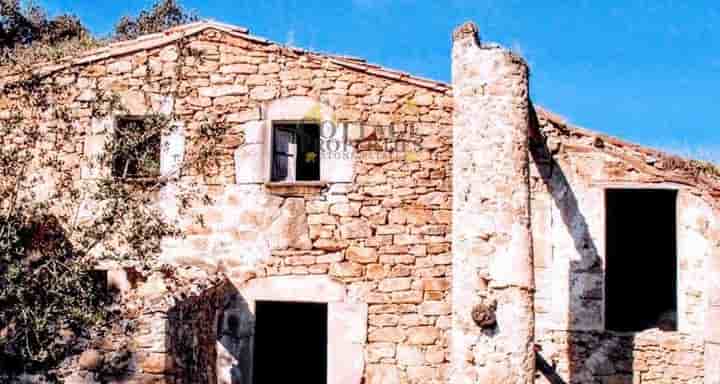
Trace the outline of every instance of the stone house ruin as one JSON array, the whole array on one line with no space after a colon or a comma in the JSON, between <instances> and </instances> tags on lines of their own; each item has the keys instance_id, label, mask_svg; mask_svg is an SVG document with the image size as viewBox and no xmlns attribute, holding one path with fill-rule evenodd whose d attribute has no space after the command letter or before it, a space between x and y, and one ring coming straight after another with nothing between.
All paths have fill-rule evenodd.
<instances>
[{"instance_id":1,"label":"stone house ruin","mask_svg":"<svg viewBox=\"0 0 720 384\"><path fill-rule=\"evenodd\" d=\"M206 116L232 127L223 138L221 166L212 174L186 176L201 181L214 201L195 210L205 218L204 226L178 216L186 237L164 240L160 259L182 271L187 267L223 273L226 279L198 284L186 275L186 284L171 288L159 278L133 284L122 269L108 272L124 294L138 297L136 335L127 357L126 373L110 382L155 383L272 383L291 377L301 382L350 384L437 383L720 383L720 218L717 214L720 178L712 168L574 126L529 100L529 68L522 58L499 46L480 41L476 25L468 22L453 33L451 85L375 66L360 59L317 53L281 45L252 35L244 28L203 21L109 46L53 64L38 65L36 71L75 89L67 101L77 112L77 136L61 150L79 180L111 172L87 165L119 126L149 113L169 114L180 129L159 139L166 144L158 155L161 174L172 173L186 154L186 139ZM129 114L92 120L86 106L102 89L116 91ZM67 378L69 382L92 383L92 365L84 354ZM172 182L162 190L159 200L172 218L175 205ZM111 356L118 343L104 342L102 353ZM183 299L168 304L166 298L183 291Z\"/></svg>"}]
</instances>

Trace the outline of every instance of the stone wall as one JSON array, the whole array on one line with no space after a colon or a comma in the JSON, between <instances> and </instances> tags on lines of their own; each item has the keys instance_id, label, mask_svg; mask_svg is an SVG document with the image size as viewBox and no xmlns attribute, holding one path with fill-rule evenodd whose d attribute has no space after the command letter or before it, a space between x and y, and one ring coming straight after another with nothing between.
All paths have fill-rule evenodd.
<instances>
[{"instance_id":1,"label":"stone wall","mask_svg":"<svg viewBox=\"0 0 720 384\"><path fill-rule=\"evenodd\" d=\"M445 376L450 322L450 278L451 178L449 174L452 100L447 86L349 59L320 55L274 44L252 36L218 27L205 29L173 41L171 32L156 38L167 42L152 47L154 39L107 48L124 54L95 55L54 71L45 81L70 87L63 100L76 116L73 138L53 137L56 121L46 121L48 146L56 148L77 180L102 176L108 172L91 168L88 159L100 152L111 131L112 121L91 119L91 102L102 93L116 93L130 115L161 113L171 116L180 133L162 139L171 145L161 160L162 172L176 179L163 189L160 202L169 217L179 221L186 237L164 241L161 261L178 266L192 266L226 274L238 287L250 280L281 276L325 275L343 284L353 301L368 304L365 371L369 383L442 381ZM302 105L316 105L322 117L337 123L354 123L346 130L352 162L322 158L324 184L298 186L268 185L261 170L266 168L267 131L275 102L300 99ZM172 175L173 158L192 155L191 140L207 122L229 127L219 142L218 166L201 174L188 169ZM175 193L179 185L196 183L213 198L211 204L195 207L189 216L177 216ZM210 320L209 312L190 317L197 321ZM293 111L315 118L314 108ZM202 340L212 338L209 334L191 334ZM191 364L184 368L196 373L200 368ZM0 104L11 107L12 100Z\"/></svg>"},{"instance_id":2,"label":"stone wall","mask_svg":"<svg viewBox=\"0 0 720 384\"><path fill-rule=\"evenodd\" d=\"M707 281L709 266L717 253L716 232L717 207L711 194L713 188L698 180L706 177L689 162L567 125L556 116L539 109L531 148L532 224L536 291L535 295L536 339L543 349L542 355L556 363L558 372L569 383L651 383L658 382L693 383L714 382L711 375L706 375L704 362L707 344L707 329L714 327L707 323L709 296L713 291ZM611 187L632 188L669 188L678 190L678 331L664 332L654 329L634 334L627 334L605 331L604 316L604 190ZM638 276L638 285L647 277Z\"/></svg>"},{"instance_id":3,"label":"stone wall","mask_svg":"<svg viewBox=\"0 0 720 384\"><path fill-rule=\"evenodd\" d=\"M543 346L541 354L556 363L559 374L570 383L704 383L704 348L702 338L678 332L664 332L657 329L653 329L632 335L606 332L582 331L543 331L536 342ZM548 383L543 377L538 383Z\"/></svg>"},{"instance_id":4,"label":"stone wall","mask_svg":"<svg viewBox=\"0 0 720 384\"><path fill-rule=\"evenodd\" d=\"M202 383L217 383L216 365L217 315L222 310L224 297L235 290L228 281L208 276L205 272L193 267L179 267L170 276L158 273L136 280L130 277L135 274L116 269L110 273L109 280L112 286L121 290L116 314L105 334L92 341L82 353L65 361L60 371L61 378L68 384L121 383L171 383L175 384Z\"/></svg>"},{"instance_id":5,"label":"stone wall","mask_svg":"<svg viewBox=\"0 0 720 384\"><path fill-rule=\"evenodd\" d=\"M270 46L253 45L235 46L208 38L201 57L223 75L196 73L193 82L201 85L198 94L177 107L190 116L213 114L219 119L235 123L246 141L234 149L235 164L229 163L218 172L225 180L209 187L216 203L195 211L204 217L205 227L190 223L186 229L187 239L166 243L164 260L222 270L239 285L249 278L259 279L283 275L328 275L345 284L350 296L368 305L367 368L369 383L403 378L413 383L443 378L450 310L449 277L450 178L446 168L449 160L450 106L447 94L373 76ZM330 109L335 121L362 124L364 132L352 144L351 178L347 180L347 169L323 176L328 185L320 187L275 187L245 172L265 168L267 159L245 148L268 144L255 129L267 129L274 99L309 97L324 109ZM247 95L229 97L217 94L229 84L245 84ZM309 111L300 109L294 119L302 118ZM336 161L321 156L321 163Z\"/></svg>"}]
</instances>

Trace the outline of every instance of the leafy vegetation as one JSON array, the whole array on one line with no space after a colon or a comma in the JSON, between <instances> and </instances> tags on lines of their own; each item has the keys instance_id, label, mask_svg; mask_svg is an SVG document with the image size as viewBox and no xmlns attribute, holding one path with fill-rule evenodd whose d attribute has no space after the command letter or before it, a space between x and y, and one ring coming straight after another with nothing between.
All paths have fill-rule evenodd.
<instances>
[{"instance_id":1,"label":"leafy vegetation","mask_svg":"<svg viewBox=\"0 0 720 384\"><path fill-rule=\"evenodd\" d=\"M159 175L160 136L174 131L173 116L148 116L124 126L105 146L104 154L89 160L97 167L117 171L98 174L96 178L79 180L78 157L66 156L63 146L79 143L76 112L67 101L74 94L72 88L31 72L31 65L39 60L57 59L104 43L92 36L77 18L66 14L51 18L38 6L22 6L19 0L0 0L0 64L13 66L18 75L15 80L0 85L0 173L0 368L0 382L13 369L18 372L38 372L49 375L68 355L79 352L90 339L102 333L113 312L109 309L113 299L101 286L105 283L95 270L99 261L111 261L143 271L159 268L155 261L163 237L180 235L175 222L156 205L158 194L167 183L181 178L187 168L196 173L213 164L214 149L225 129L210 122L187 144L196 148L197 155L189 156L171 174ZM192 20L193 16L171 0L162 0L136 18L123 18L118 24L116 39L129 38ZM99 93L86 109L94 120L123 112L117 95ZM178 183L182 186L176 192L179 209L188 208L195 199L208 201L193 183ZM179 43L181 54L189 53ZM131 181L131 173L141 177Z\"/></svg>"},{"instance_id":2,"label":"leafy vegetation","mask_svg":"<svg viewBox=\"0 0 720 384\"><path fill-rule=\"evenodd\" d=\"M136 17L122 17L115 27L115 34L116 38L121 40L132 39L142 35L161 31L171 27L188 23L197 20L196 15L183 9L175 0L160 0L149 10L144 10Z\"/></svg>"},{"instance_id":3,"label":"leafy vegetation","mask_svg":"<svg viewBox=\"0 0 720 384\"><path fill-rule=\"evenodd\" d=\"M0 0L0 64L9 65L22 65L22 63L55 60L65 56L72 55L84 50L99 46L101 41L92 37L86 28L76 16L65 14L50 19L46 11L39 7L31 4L24 7L19 0Z\"/></svg>"},{"instance_id":4,"label":"leafy vegetation","mask_svg":"<svg viewBox=\"0 0 720 384\"><path fill-rule=\"evenodd\" d=\"M71 56L90 49L99 47L114 41L132 39L144 34L158 32L174 26L185 24L199 19L194 13L185 9L174 0L158 0L149 10L143 10L136 16L124 16L116 23L114 34L106 38L93 36L79 18L70 14L63 14L49 18L47 11L32 3L23 4L20 0L0 0L0 65L20 65L45 61L52 61Z\"/></svg>"}]
</instances>

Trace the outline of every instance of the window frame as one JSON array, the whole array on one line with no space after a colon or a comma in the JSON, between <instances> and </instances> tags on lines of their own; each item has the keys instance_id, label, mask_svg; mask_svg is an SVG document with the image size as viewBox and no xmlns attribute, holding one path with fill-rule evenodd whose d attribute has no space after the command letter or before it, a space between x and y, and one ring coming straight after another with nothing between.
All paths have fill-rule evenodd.
<instances>
[{"instance_id":1,"label":"window frame","mask_svg":"<svg viewBox=\"0 0 720 384\"><path fill-rule=\"evenodd\" d=\"M322 122L313 120L301 120L270 120L268 123L269 136L268 144L266 145L268 156L266 163L267 171L266 184L271 185L317 185L324 184L322 177L321 153L322 145L321 135L322 133ZM297 173L297 162L299 158L300 147L297 144L299 135L297 133L305 125L317 127L317 179L305 180L298 180ZM288 127L292 126L294 135L296 148L293 157L295 162L292 164L293 172L290 172L290 162L288 162L288 174L292 173L292 179L276 180L274 173L274 167L276 152L275 146L276 134L276 129L281 129L282 126Z\"/></svg>"},{"instance_id":2,"label":"window frame","mask_svg":"<svg viewBox=\"0 0 720 384\"><path fill-rule=\"evenodd\" d=\"M608 292L607 287L608 257L609 253L608 246L608 193L615 191L665 191L674 193L675 247L675 310L676 314L674 326L674 330L665 332L678 332L683 328L682 295L682 284L680 264L682 257L680 246L681 229L680 192L685 189L672 184L664 183L652 184L633 182L604 182L592 184L602 192L602 214L600 223L602 228L602 273L602 330L613 334L626 335L641 333L647 330L639 331L629 331L612 329L608 325Z\"/></svg>"},{"instance_id":3,"label":"window frame","mask_svg":"<svg viewBox=\"0 0 720 384\"><path fill-rule=\"evenodd\" d=\"M162 177L163 138L163 133L160 131L156 133L158 142L157 165L157 169L151 174L140 174L132 176L128 175L123 176L115 174L115 152L108 154L110 158L109 170L109 174L111 178L119 180L132 181L139 181L156 180ZM146 115L114 115L112 121L112 132L110 132L110 140L117 140L119 132L118 128L122 122L138 122L143 120L149 116Z\"/></svg>"}]
</instances>

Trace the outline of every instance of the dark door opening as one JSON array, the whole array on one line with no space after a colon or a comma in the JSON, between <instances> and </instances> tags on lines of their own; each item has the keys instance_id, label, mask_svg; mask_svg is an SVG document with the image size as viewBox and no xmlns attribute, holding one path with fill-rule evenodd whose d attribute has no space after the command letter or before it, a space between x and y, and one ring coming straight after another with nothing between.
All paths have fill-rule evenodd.
<instances>
[{"instance_id":1,"label":"dark door opening","mask_svg":"<svg viewBox=\"0 0 720 384\"><path fill-rule=\"evenodd\" d=\"M665 330L675 330L677 326L677 272L676 191L668 190L643 190L614 189L606 191L606 260L605 283L605 309L606 329L617 331L640 331L656 327Z\"/></svg>"},{"instance_id":2,"label":"dark door opening","mask_svg":"<svg viewBox=\"0 0 720 384\"><path fill-rule=\"evenodd\" d=\"M294 383L327 384L327 304L284 302L258 301L256 305L256 316L253 363L253 383L258 384L281 383Z\"/></svg>"}]
</instances>

